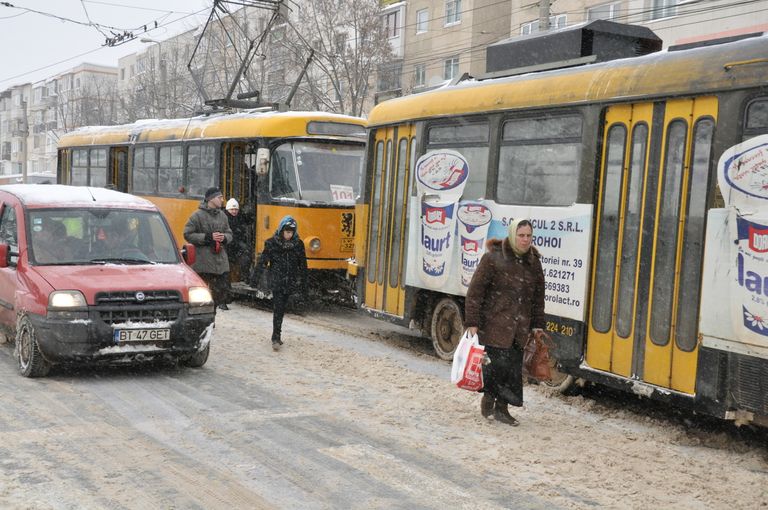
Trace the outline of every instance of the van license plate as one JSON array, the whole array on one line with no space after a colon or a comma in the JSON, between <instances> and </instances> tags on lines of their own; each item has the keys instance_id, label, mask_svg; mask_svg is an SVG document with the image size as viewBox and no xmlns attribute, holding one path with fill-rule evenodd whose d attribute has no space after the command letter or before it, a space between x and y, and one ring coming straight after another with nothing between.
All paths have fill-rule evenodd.
<instances>
[{"instance_id":1,"label":"van license plate","mask_svg":"<svg viewBox=\"0 0 768 510\"><path fill-rule=\"evenodd\" d=\"M170 339L170 329L119 329L114 331L114 339L116 343L131 342L154 341L162 341Z\"/></svg>"}]
</instances>

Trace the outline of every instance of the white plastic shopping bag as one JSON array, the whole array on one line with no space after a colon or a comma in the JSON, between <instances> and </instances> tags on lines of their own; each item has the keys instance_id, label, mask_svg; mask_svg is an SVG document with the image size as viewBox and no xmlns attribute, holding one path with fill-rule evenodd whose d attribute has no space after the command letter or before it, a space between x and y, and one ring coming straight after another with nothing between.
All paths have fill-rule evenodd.
<instances>
[{"instance_id":1,"label":"white plastic shopping bag","mask_svg":"<svg viewBox=\"0 0 768 510\"><path fill-rule=\"evenodd\" d=\"M466 331L460 341L454 354L452 366L451 379L451 383L457 385L457 387L471 391L477 391L483 388L483 382L482 367L485 354L484 346L480 345L477 335L470 335Z\"/></svg>"}]
</instances>

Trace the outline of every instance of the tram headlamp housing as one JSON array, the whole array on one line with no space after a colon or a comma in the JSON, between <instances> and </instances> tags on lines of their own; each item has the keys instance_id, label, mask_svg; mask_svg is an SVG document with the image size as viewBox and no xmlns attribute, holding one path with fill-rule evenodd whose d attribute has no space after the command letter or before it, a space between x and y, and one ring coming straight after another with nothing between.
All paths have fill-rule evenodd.
<instances>
[{"instance_id":1,"label":"tram headlamp housing","mask_svg":"<svg viewBox=\"0 0 768 510\"><path fill-rule=\"evenodd\" d=\"M321 242L319 238L317 237L312 237L308 239L308 243L307 243L310 250L310 251L314 252L318 252L321 248Z\"/></svg>"}]
</instances>

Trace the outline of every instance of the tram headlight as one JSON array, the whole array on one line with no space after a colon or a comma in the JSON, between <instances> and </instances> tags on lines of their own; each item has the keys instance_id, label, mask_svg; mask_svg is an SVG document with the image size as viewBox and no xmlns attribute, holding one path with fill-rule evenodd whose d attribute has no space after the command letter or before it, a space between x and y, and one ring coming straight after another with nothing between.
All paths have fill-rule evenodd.
<instances>
[{"instance_id":1,"label":"tram headlight","mask_svg":"<svg viewBox=\"0 0 768 510\"><path fill-rule=\"evenodd\" d=\"M319 238L317 237L312 237L308 239L308 243L307 243L309 248L312 252L316 252L320 250L321 248L321 242Z\"/></svg>"}]
</instances>

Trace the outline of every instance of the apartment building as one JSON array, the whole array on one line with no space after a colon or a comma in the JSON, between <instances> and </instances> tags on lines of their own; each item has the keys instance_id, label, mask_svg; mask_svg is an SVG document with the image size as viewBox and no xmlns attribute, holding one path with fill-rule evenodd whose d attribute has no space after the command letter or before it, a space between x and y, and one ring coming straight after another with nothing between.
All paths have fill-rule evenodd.
<instances>
[{"instance_id":1,"label":"apartment building","mask_svg":"<svg viewBox=\"0 0 768 510\"><path fill-rule=\"evenodd\" d=\"M86 125L103 125L114 124L117 118L115 85L118 71L114 67L83 63L69 70L38 82L13 86L0 93L0 183L56 181L56 152L58 139L61 134Z\"/></svg>"},{"instance_id":2,"label":"apartment building","mask_svg":"<svg viewBox=\"0 0 768 510\"><path fill-rule=\"evenodd\" d=\"M703 0L518 0L501 1L485 0L408 0L400 2L382 1L382 21L389 31L391 45L400 44L400 52L393 60L393 66L402 70L400 83L390 78L378 81L377 101L438 87L464 75L481 76L486 72L486 49L489 44L516 37L526 36L541 31L546 20L551 30L600 19L640 25L651 29L663 42L663 47L743 34L768 31L768 1ZM402 22L397 24L394 16L399 16Z\"/></svg>"}]
</instances>

